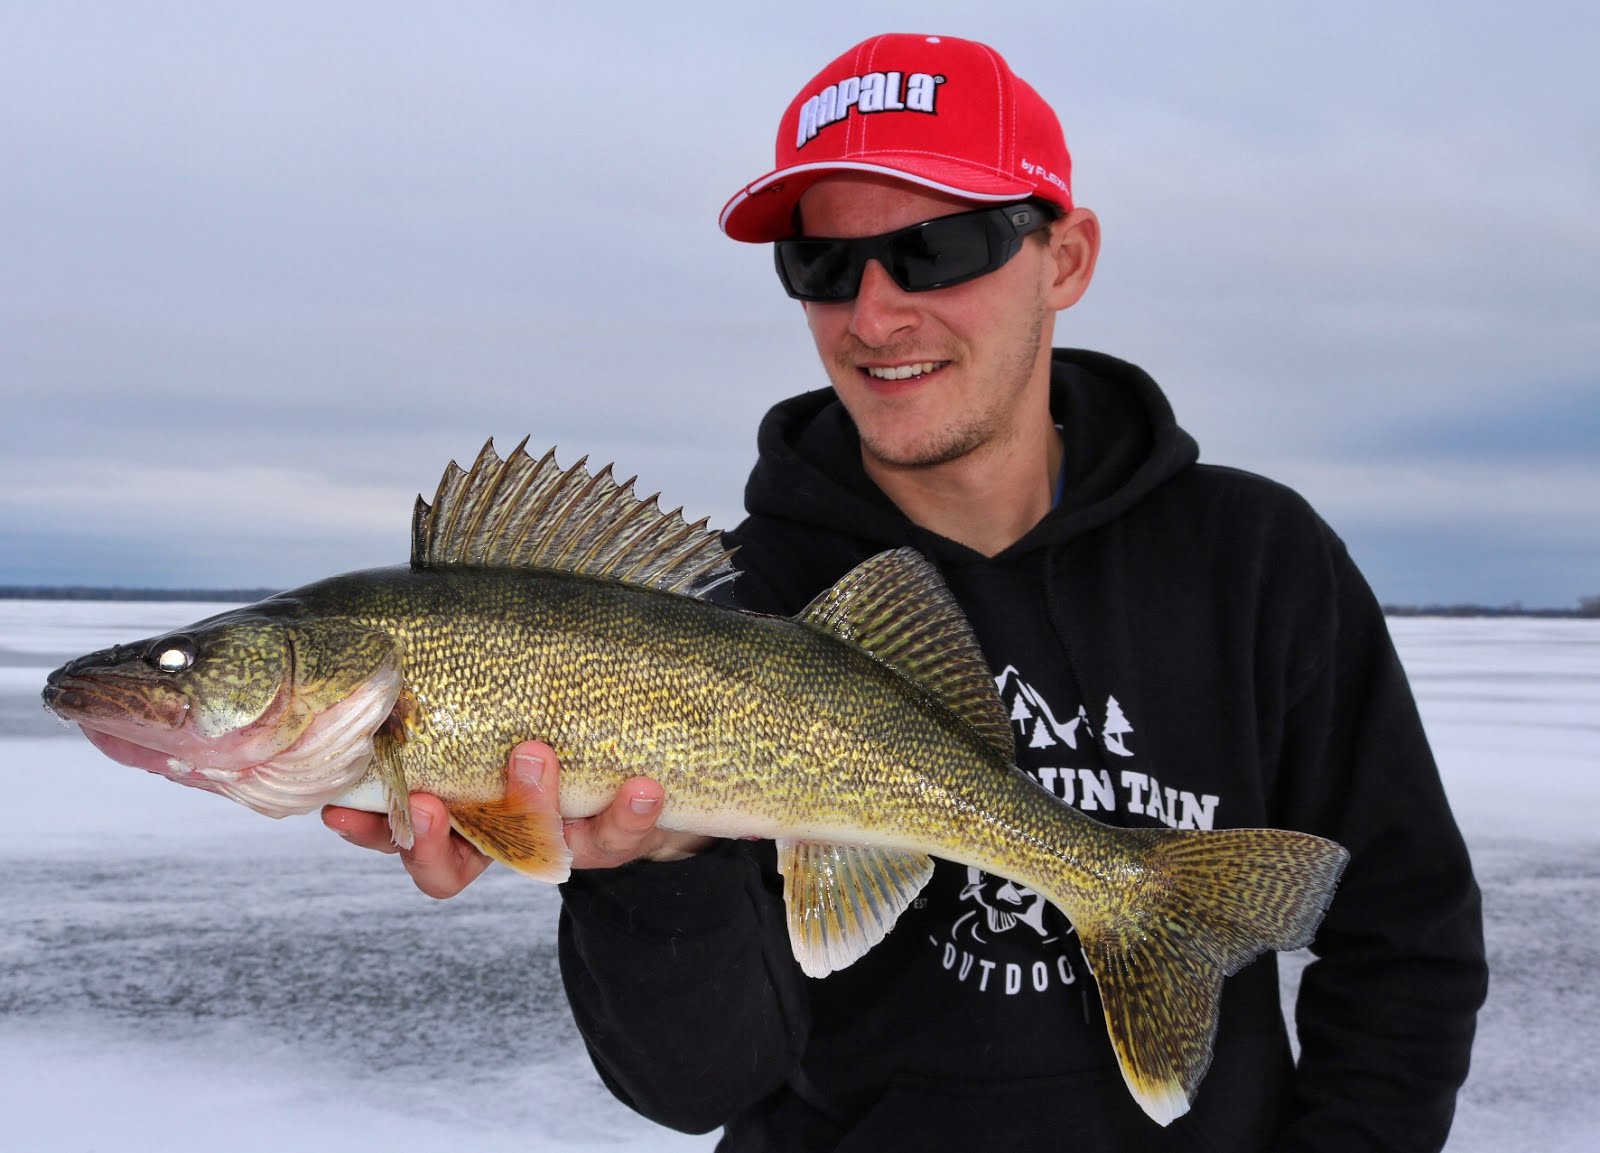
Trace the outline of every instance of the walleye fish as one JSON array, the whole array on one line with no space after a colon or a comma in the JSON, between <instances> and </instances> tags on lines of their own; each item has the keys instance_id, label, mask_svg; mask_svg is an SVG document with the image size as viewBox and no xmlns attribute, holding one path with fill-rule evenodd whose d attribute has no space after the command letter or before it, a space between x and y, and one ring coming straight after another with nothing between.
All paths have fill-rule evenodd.
<instances>
[{"instance_id":1,"label":"walleye fish","mask_svg":"<svg viewBox=\"0 0 1600 1153\"><path fill-rule=\"evenodd\" d=\"M661 826L703 834L776 840L793 952L805 973L819 978L851 964L885 936L931 875L935 855L1002 876L1041 892L1072 921L1099 987L1111 1040L1130 1091L1162 1125L1185 1113L1210 1060L1222 980L1267 949L1292 950L1310 941L1349 854L1311 834L1273 830L1186 831L1106 827L1063 802L1014 765L1012 727L969 626L934 569L909 548L880 554L851 571L793 619L738 612L699 597L734 571L717 535L634 495L632 482L526 454L526 440L503 461L488 442L470 471L450 463L432 503L416 501L410 565L339 575L155 638L79 657L49 675L44 702L114 760L226 796L275 818L335 803L387 813L396 843L411 844L408 793L426 790L445 801L454 829L491 857L547 882L564 880L571 865L559 822L600 812L628 776L649 774L665 786ZM529 737L548 741L561 760L558 814L544 813L507 783L509 750Z\"/></svg>"}]
</instances>

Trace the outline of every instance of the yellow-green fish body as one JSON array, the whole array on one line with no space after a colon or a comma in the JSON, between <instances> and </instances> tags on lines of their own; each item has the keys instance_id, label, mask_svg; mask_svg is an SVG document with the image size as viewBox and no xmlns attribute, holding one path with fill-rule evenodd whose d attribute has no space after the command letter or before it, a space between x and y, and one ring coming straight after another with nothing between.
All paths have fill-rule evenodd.
<instances>
[{"instance_id":1,"label":"yellow-green fish body","mask_svg":"<svg viewBox=\"0 0 1600 1153\"><path fill-rule=\"evenodd\" d=\"M455 828L491 856L548 881L568 875L559 819L509 788L504 767L512 746L531 737L549 742L561 760L559 816L582 817L602 810L629 776L651 775L665 786L662 826L711 835L776 839L794 951L805 972L819 977L849 964L883 938L943 857L1018 881L1044 894L1072 920L1101 990L1111 1036L1129 1086L1149 1113L1164 1124L1184 1112L1209 1060L1221 980L1265 949L1295 949L1309 940L1347 856L1337 845L1305 834L1272 830L1179 831L1111 828L1084 816L1013 766L1011 726L968 626L934 570L910 549L882 554L859 566L793 620L738 612L691 596L731 572L715 536L632 496L631 485L515 452L504 462L487 447L471 471L449 470L432 505L418 503L411 566L336 576L153 640L85 656L52 674L44 698L113 758L230 796L274 816L337 802L388 812L398 842L410 844L408 793L426 790L444 800Z\"/></svg>"}]
</instances>

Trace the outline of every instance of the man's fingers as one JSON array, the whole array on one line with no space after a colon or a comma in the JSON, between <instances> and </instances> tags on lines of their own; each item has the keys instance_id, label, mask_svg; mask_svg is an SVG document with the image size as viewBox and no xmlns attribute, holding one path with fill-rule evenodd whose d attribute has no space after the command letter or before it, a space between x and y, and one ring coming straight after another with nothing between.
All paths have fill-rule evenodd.
<instances>
[{"instance_id":1,"label":"man's fingers","mask_svg":"<svg viewBox=\"0 0 1600 1153\"><path fill-rule=\"evenodd\" d=\"M438 797L416 792L410 798L415 843L410 850L399 850L393 845L386 816L334 806L323 808L323 823L356 845L389 853L398 852L417 887L434 898L454 897L486 868L490 860L450 828L448 812ZM566 822L563 829L576 868L611 868L636 859L677 860L709 846L711 839L657 828L665 791L656 780L637 776L623 783L611 805L593 817ZM548 744L529 741L515 746L506 769L516 793L537 808L557 809L559 802L559 761Z\"/></svg>"},{"instance_id":2,"label":"man's fingers","mask_svg":"<svg viewBox=\"0 0 1600 1153\"><path fill-rule=\"evenodd\" d=\"M623 783L610 806L593 817L564 822L564 838L573 855L572 867L578 869L614 867L641 858L660 860L678 859L704 847L710 839L660 830L657 825L664 801L664 790L656 780L637 776ZM559 759L547 744L529 741L518 745L513 751L508 771L525 794L537 795L552 811L559 806Z\"/></svg>"},{"instance_id":3,"label":"man's fingers","mask_svg":"<svg viewBox=\"0 0 1600 1153\"><path fill-rule=\"evenodd\" d=\"M410 796L414 842L412 850L401 850L393 843L387 816L335 806L326 806L322 812L322 819L327 826L351 842L364 848L390 853L399 853L406 869L419 889L429 896L441 899L456 895L488 866L489 859L468 842L451 831L447 809L439 799L428 794L416 793Z\"/></svg>"},{"instance_id":4,"label":"man's fingers","mask_svg":"<svg viewBox=\"0 0 1600 1153\"><path fill-rule=\"evenodd\" d=\"M441 899L455 896L486 869L490 859L451 829L448 811L442 801L428 793L413 793L409 797L414 843L410 850L400 850L393 843L386 815L327 805L321 814L325 825L360 847L398 854L417 887L429 896ZM523 791L554 808L557 803L557 758L547 744L526 741L515 748L506 769Z\"/></svg>"},{"instance_id":5,"label":"man's fingers","mask_svg":"<svg viewBox=\"0 0 1600 1153\"><path fill-rule=\"evenodd\" d=\"M347 840L361 847L388 853L395 853L399 850L393 843L387 817L381 814L329 805L322 808L321 817L326 826Z\"/></svg>"},{"instance_id":6,"label":"man's fingers","mask_svg":"<svg viewBox=\"0 0 1600 1153\"><path fill-rule=\"evenodd\" d=\"M553 811L559 806L559 759L548 744L537 741L524 741L513 747L507 770L511 783L525 795L533 795L540 798L539 808Z\"/></svg>"},{"instance_id":7,"label":"man's fingers","mask_svg":"<svg viewBox=\"0 0 1600 1153\"><path fill-rule=\"evenodd\" d=\"M603 868L612 867L643 855L652 836L657 832L655 824L660 812L663 791L658 782L642 777L628 780L621 787L609 807L590 818L566 822L565 837L574 857L573 868Z\"/></svg>"},{"instance_id":8,"label":"man's fingers","mask_svg":"<svg viewBox=\"0 0 1600 1153\"><path fill-rule=\"evenodd\" d=\"M442 899L456 895L487 867L490 860L469 843L452 832L447 809L439 799L427 794L414 793L410 798L414 843L412 849L400 851L402 860L417 887L429 896Z\"/></svg>"},{"instance_id":9,"label":"man's fingers","mask_svg":"<svg viewBox=\"0 0 1600 1153\"><path fill-rule=\"evenodd\" d=\"M574 857L573 868L609 868L639 859L662 861L681 859L700 851L712 842L709 838L657 828L664 798L664 790L658 782L649 778L637 777L624 782L610 806L592 818L568 822L565 827L565 837Z\"/></svg>"},{"instance_id":10,"label":"man's fingers","mask_svg":"<svg viewBox=\"0 0 1600 1153\"><path fill-rule=\"evenodd\" d=\"M624 782L610 806L597 816L593 831L595 845L609 856L631 859L645 849L650 838L657 832L656 823L659 818L664 792L661 785L652 779L639 777Z\"/></svg>"}]
</instances>

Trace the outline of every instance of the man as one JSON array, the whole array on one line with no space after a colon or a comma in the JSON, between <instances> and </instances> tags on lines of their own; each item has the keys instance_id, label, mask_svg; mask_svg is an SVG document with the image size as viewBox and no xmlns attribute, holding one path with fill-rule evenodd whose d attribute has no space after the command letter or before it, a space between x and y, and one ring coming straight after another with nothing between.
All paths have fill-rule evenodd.
<instances>
[{"instance_id":1,"label":"man","mask_svg":"<svg viewBox=\"0 0 1600 1153\"><path fill-rule=\"evenodd\" d=\"M735 240L775 243L780 280L802 306L832 388L781 403L764 420L738 544L742 606L790 614L867 556L913 545L938 567L973 624L1014 723L1019 764L1063 799L1108 822L1132 826L1301 828L1342 842L1353 856L1316 941L1297 1009L1300 1061L1291 1060L1272 956L1227 981L1213 1063L1190 1112L1163 1130L1140 1113L1117 1074L1096 992L1066 919L1026 888L945 862L889 938L852 966L819 982L801 976L788 951L770 845L706 841L656 829L660 786L638 778L603 815L567 826L579 871L563 889L562 968L574 1013L603 1079L624 1102L665 1124L697 1132L725 1125L724 1149L1436 1149L1444 1143L1485 985L1478 893L1381 613L1338 539L1292 492L1248 474L1203 465L1154 382L1133 366L1096 353L1051 349L1055 318L1087 290L1099 250L1098 220L1071 199L1070 159L1054 112L988 47L951 38L884 35L844 53L801 91L780 122L776 169L733 197L720 223ZM438 802L418 799L419 841L406 864L425 892L457 892L484 863L448 831ZM521 746L510 769L553 793L558 767L547 746ZM328 822L362 844L385 847L381 818L332 810Z\"/></svg>"}]
</instances>

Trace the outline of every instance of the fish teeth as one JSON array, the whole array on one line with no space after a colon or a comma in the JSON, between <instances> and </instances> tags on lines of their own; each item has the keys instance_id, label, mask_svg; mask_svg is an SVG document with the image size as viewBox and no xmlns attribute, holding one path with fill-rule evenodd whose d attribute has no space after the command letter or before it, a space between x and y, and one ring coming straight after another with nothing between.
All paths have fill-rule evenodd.
<instances>
[{"instance_id":1,"label":"fish teeth","mask_svg":"<svg viewBox=\"0 0 1600 1153\"><path fill-rule=\"evenodd\" d=\"M875 378L885 380L901 380L920 376L933 371L939 367L939 362L921 362L923 363L892 366L867 366L865 371Z\"/></svg>"}]
</instances>

